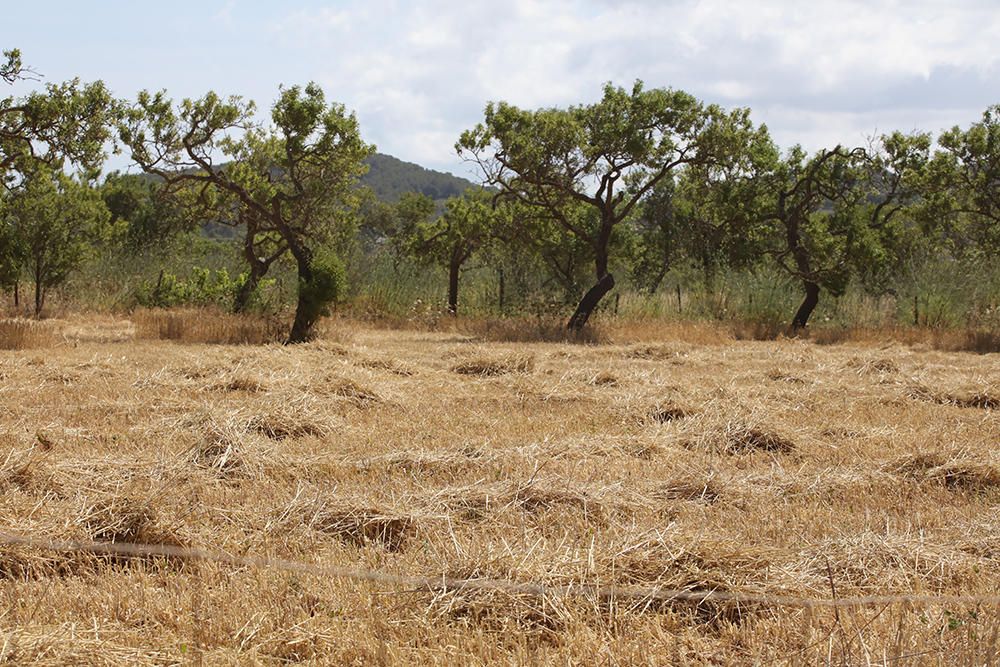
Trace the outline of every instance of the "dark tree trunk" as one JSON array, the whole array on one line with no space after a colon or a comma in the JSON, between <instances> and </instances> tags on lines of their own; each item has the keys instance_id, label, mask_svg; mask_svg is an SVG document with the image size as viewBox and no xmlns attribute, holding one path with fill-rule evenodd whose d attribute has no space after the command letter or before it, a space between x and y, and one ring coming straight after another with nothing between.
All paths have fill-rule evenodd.
<instances>
[{"instance_id":1,"label":"dark tree trunk","mask_svg":"<svg viewBox=\"0 0 1000 667\"><path fill-rule=\"evenodd\" d=\"M34 292L35 300L34 315L36 319L39 319L41 314L44 303L44 291L40 282L36 282L35 285L35 294Z\"/></svg>"},{"instance_id":2,"label":"dark tree trunk","mask_svg":"<svg viewBox=\"0 0 1000 667\"><path fill-rule=\"evenodd\" d=\"M655 276L648 287L648 293L653 296L659 289L669 269L668 263L664 262L660 267Z\"/></svg>"},{"instance_id":3,"label":"dark tree trunk","mask_svg":"<svg viewBox=\"0 0 1000 667\"><path fill-rule=\"evenodd\" d=\"M574 331L580 331L586 324L595 308L603 297L614 287L615 283L613 276L606 273L584 296L573 315L567 324L567 328Z\"/></svg>"},{"instance_id":4,"label":"dark tree trunk","mask_svg":"<svg viewBox=\"0 0 1000 667\"><path fill-rule=\"evenodd\" d=\"M502 267L498 269L498 305L500 313L502 314L504 310L505 300L505 277L504 270Z\"/></svg>"},{"instance_id":5,"label":"dark tree trunk","mask_svg":"<svg viewBox=\"0 0 1000 667\"><path fill-rule=\"evenodd\" d=\"M459 248L457 246L453 249L449 263L449 274L448 297L447 308L450 315L457 316L458 310L458 300L459 278L462 260Z\"/></svg>"},{"instance_id":6,"label":"dark tree trunk","mask_svg":"<svg viewBox=\"0 0 1000 667\"><path fill-rule=\"evenodd\" d=\"M810 317L818 303L820 290L819 285L813 282L804 282L806 295L802 303L798 309L792 322L792 330L797 331L806 328Z\"/></svg>"},{"instance_id":7,"label":"dark tree trunk","mask_svg":"<svg viewBox=\"0 0 1000 667\"><path fill-rule=\"evenodd\" d=\"M15 310L20 307L20 298L19 281L15 280L13 287L13 292Z\"/></svg>"},{"instance_id":8,"label":"dark tree trunk","mask_svg":"<svg viewBox=\"0 0 1000 667\"><path fill-rule=\"evenodd\" d=\"M597 283L589 289L580 302L576 310L567 324L567 329L579 331L584 327L600 301L615 285L614 279L608 271L609 259L608 248L612 226L609 222L604 222L595 244L595 264Z\"/></svg>"},{"instance_id":9,"label":"dark tree trunk","mask_svg":"<svg viewBox=\"0 0 1000 667\"><path fill-rule=\"evenodd\" d=\"M309 288L313 280L313 274L308 257L298 253L292 253L296 256L298 271L298 279L297 302L294 320L287 343L294 344L307 342L311 339L313 327L319 316L319 309L314 302L314 296Z\"/></svg>"},{"instance_id":10,"label":"dark tree trunk","mask_svg":"<svg viewBox=\"0 0 1000 667\"><path fill-rule=\"evenodd\" d=\"M247 276L246 281L241 285L234 298L232 312L238 314L246 312L249 306L250 300L259 283L259 277L253 269Z\"/></svg>"}]
</instances>

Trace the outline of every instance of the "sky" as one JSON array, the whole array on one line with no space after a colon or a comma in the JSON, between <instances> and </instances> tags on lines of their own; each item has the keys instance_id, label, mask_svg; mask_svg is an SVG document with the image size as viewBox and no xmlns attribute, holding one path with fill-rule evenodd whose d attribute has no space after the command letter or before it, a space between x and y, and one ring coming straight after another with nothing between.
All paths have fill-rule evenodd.
<instances>
[{"instance_id":1,"label":"sky","mask_svg":"<svg viewBox=\"0 0 1000 667\"><path fill-rule=\"evenodd\" d=\"M468 0L461 2L438 0L175 0L171 2L50 0L44 3L7 3L0 26L0 49L21 48L25 62L49 81L102 79L118 97L133 98L140 89L166 89L174 98L199 97L209 90L253 99L266 112L280 86L317 81L329 97L356 111L364 137L382 152L435 169L475 178L475 172L453 150L460 132L480 122L487 101L506 101L529 109L596 102L606 81L628 87L638 78L648 87L672 87L726 107L749 106L783 148L798 143L810 150L837 144L860 145L878 133L899 129L936 131L976 121L987 107L1000 101L1000 0L735 1L707 0ZM36 84L27 81L0 94L20 94ZM111 167L126 168L127 158L112 158Z\"/></svg>"}]
</instances>

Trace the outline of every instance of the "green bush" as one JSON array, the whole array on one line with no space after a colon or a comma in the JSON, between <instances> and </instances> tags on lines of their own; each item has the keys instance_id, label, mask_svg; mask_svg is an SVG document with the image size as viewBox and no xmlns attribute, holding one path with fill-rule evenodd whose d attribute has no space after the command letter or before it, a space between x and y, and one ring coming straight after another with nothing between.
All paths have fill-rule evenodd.
<instances>
[{"instance_id":1,"label":"green bush","mask_svg":"<svg viewBox=\"0 0 1000 667\"><path fill-rule=\"evenodd\" d=\"M315 322L321 316L329 314L330 306L342 299L346 289L346 271L343 263L337 255L331 250L324 249L315 253L311 265L312 277L309 281L299 278L299 290L300 308L304 308L304 314L308 322Z\"/></svg>"},{"instance_id":2,"label":"green bush","mask_svg":"<svg viewBox=\"0 0 1000 667\"><path fill-rule=\"evenodd\" d=\"M165 271L161 272L156 281L144 281L135 292L135 299L138 305L149 308L166 308L176 306L194 306L217 305L228 308L231 304L236 292L246 279L246 275L242 274L233 280L226 269L213 270L205 268L194 268L187 279L180 278L176 275Z\"/></svg>"}]
</instances>

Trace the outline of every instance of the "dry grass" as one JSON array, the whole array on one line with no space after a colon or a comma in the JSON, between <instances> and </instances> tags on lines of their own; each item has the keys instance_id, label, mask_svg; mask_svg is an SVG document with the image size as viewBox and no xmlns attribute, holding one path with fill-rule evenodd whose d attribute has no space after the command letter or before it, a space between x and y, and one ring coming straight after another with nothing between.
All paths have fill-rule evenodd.
<instances>
[{"instance_id":1,"label":"dry grass","mask_svg":"<svg viewBox=\"0 0 1000 667\"><path fill-rule=\"evenodd\" d=\"M476 357L464 360L450 367L453 372L464 375L492 377L514 373L530 373L534 367L534 356L519 354L500 357Z\"/></svg>"},{"instance_id":2,"label":"dry grass","mask_svg":"<svg viewBox=\"0 0 1000 667\"><path fill-rule=\"evenodd\" d=\"M366 328L338 319L318 341L300 346L183 345L148 337L153 313L134 340L119 321L83 320L53 324L61 343L42 352L0 351L0 519L5 531L53 538L146 541L403 575L485 577L558 586L623 585L818 598L879 594L995 594L1000 586L1000 479L997 358L888 344L819 345L811 340L737 341L727 329L601 324L604 342L483 342L485 335ZM466 589L428 594L377 584L202 561L47 551L21 545L0 545L0 662L35 664L455 664L993 664L1000 656L998 608L964 604L805 611L763 603L603 600Z\"/></svg>"},{"instance_id":3,"label":"dry grass","mask_svg":"<svg viewBox=\"0 0 1000 667\"><path fill-rule=\"evenodd\" d=\"M19 350L49 347L56 343L57 339L51 323L24 319L6 319L0 319L0 350Z\"/></svg>"},{"instance_id":4,"label":"dry grass","mask_svg":"<svg viewBox=\"0 0 1000 667\"><path fill-rule=\"evenodd\" d=\"M288 336L287 324L276 318L248 315L236 315L206 310L140 310L131 315L135 325L137 339L170 340L188 343L229 344L245 344L258 345L283 341Z\"/></svg>"}]
</instances>

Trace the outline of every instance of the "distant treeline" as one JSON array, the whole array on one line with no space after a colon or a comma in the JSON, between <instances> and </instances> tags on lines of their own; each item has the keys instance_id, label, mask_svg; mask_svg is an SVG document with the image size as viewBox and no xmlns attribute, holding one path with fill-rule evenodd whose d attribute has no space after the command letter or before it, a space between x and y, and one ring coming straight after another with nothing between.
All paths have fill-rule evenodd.
<instances>
[{"instance_id":1,"label":"distant treeline","mask_svg":"<svg viewBox=\"0 0 1000 667\"><path fill-rule=\"evenodd\" d=\"M482 122L457 138L456 151L478 168L482 187L381 154L362 139L355 116L314 85L283 87L267 121L261 122L251 101L214 94L176 103L164 93L141 92L134 100L114 100L103 84L71 81L22 97L0 99L0 283L14 307L42 315L52 291L64 306L122 308L202 304L243 311L294 309L288 342L308 340L318 319L339 303L363 315L433 317L474 314L565 314L569 330L581 330L596 310L646 317L688 316L755 320L767 331L803 329L820 313L824 321L999 328L1000 107L987 108L979 121L939 134L890 132L859 146L833 146L810 154L797 146L782 150L745 109L705 104L681 90L606 85L598 103L527 111L502 102L487 104ZM112 142L138 165L139 175L99 174L105 152ZM19 51L5 52L0 74L9 84L27 76Z\"/></svg>"}]
</instances>

